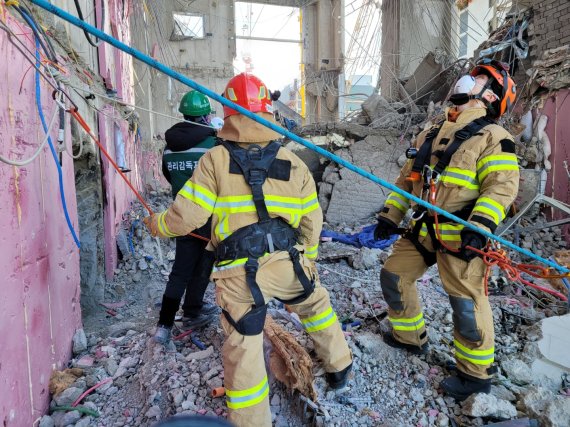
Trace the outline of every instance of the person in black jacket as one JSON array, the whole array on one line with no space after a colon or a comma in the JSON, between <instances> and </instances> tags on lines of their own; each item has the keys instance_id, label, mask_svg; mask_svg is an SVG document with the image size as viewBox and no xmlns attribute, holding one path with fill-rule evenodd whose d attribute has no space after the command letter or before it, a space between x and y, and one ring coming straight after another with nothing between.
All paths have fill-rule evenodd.
<instances>
[{"instance_id":1,"label":"person in black jacket","mask_svg":"<svg viewBox=\"0 0 570 427\"><path fill-rule=\"evenodd\" d=\"M185 295L182 307L184 314L182 321L185 327L195 329L214 321L217 310L217 306L203 301L214 261L214 254L206 249L211 231L211 220L193 233L205 238L203 239L191 236L177 237L175 259L163 297L158 323L154 340L166 346L171 346L171 331L183 294ZM215 145L215 129L200 125L208 125L208 116L212 110L207 97L196 91L191 91L182 98L179 110L187 121L176 124L165 132L166 147L163 154L162 165L163 174L172 186L172 193L174 198L194 172L201 156Z\"/></svg>"}]
</instances>

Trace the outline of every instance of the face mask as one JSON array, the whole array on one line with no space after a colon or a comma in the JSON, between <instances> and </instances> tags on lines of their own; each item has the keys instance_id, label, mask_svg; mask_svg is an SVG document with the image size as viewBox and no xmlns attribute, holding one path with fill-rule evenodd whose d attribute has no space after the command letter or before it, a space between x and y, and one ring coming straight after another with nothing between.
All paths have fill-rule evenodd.
<instances>
[{"instance_id":1,"label":"face mask","mask_svg":"<svg viewBox=\"0 0 570 427\"><path fill-rule=\"evenodd\" d=\"M473 89L475 87L476 83L475 79L469 75L465 75L460 78L457 82L453 89L453 93L450 97L450 102L457 106L466 104L471 98L469 94Z\"/></svg>"}]
</instances>

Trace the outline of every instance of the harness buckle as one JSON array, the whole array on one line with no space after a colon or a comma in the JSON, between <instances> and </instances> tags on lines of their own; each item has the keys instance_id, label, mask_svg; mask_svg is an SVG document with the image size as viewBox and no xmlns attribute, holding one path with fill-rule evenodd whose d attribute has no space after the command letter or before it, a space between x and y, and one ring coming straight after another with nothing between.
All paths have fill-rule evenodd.
<instances>
[{"instance_id":1,"label":"harness buckle","mask_svg":"<svg viewBox=\"0 0 570 427\"><path fill-rule=\"evenodd\" d=\"M433 183L433 184L437 184L438 183L441 175L430 166L425 164L423 168L424 184L426 187Z\"/></svg>"},{"instance_id":2,"label":"harness buckle","mask_svg":"<svg viewBox=\"0 0 570 427\"><path fill-rule=\"evenodd\" d=\"M249 172L249 177L248 182L250 186L255 185L262 185L266 179L267 175L267 171L263 169L256 168L256 169L252 168Z\"/></svg>"},{"instance_id":3,"label":"harness buckle","mask_svg":"<svg viewBox=\"0 0 570 427\"><path fill-rule=\"evenodd\" d=\"M458 139L464 141L468 139L472 136L472 133L467 130L468 129L463 128L455 132L454 137L456 139Z\"/></svg>"}]
</instances>

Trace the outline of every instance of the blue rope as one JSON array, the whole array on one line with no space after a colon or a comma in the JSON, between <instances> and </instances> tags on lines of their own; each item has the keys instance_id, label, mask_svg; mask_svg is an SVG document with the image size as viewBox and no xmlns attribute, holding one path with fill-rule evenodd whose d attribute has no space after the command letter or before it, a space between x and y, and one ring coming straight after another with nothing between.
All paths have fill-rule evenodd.
<instances>
[{"instance_id":1,"label":"blue rope","mask_svg":"<svg viewBox=\"0 0 570 427\"><path fill-rule=\"evenodd\" d=\"M44 0L30 0L30 2L56 15L70 23L85 30L148 65L215 100L226 106L235 110L247 117L276 132L283 135L300 144L362 176L403 196L455 222L475 231L501 244L564 273L570 273L569 269L541 257L504 239L474 225L397 187L389 182L383 180L335 155L284 129L234 103L183 75L171 69L154 59L110 36L98 29L82 21L76 17Z\"/></svg>"},{"instance_id":2,"label":"blue rope","mask_svg":"<svg viewBox=\"0 0 570 427\"><path fill-rule=\"evenodd\" d=\"M80 243L70 219L66 201L63 183L63 174L59 160L50 136L48 136L48 144L58 171L59 187L62 205L67 225L78 248L80 248ZM40 43L38 37L35 37L36 53L35 52L37 68L35 75L35 93L38 112L44 131L48 134L49 130L43 113L43 109L41 101L41 94L40 75L39 68L41 64L40 59Z\"/></svg>"}]
</instances>

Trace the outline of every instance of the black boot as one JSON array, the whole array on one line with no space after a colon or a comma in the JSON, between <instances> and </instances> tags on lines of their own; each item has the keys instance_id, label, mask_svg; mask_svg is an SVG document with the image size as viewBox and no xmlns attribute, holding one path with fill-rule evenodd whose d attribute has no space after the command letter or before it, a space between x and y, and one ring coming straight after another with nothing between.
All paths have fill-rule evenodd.
<instances>
[{"instance_id":1,"label":"black boot","mask_svg":"<svg viewBox=\"0 0 570 427\"><path fill-rule=\"evenodd\" d=\"M491 389L491 383L489 379L479 379L459 372L458 376L451 376L444 379L440 384L445 393L459 402L463 401L472 394L479 393L489 393Z\"/></svg>"},{"instance_id":2,"label":"black boot","mask_svg":"<svg viewBox=\"0 0 570 427\"><path fill-rule=\"evenodd\" d=\"M352 363L342 370L338 372L330 373L326 373L326 380L328 384L331 389L339 389L344 388L347 384L349 375L352 367Z\"/></svg>"},{"instance_id":3,"label":"black boot","mask_svg":"<svg viewBox=\"0 0 570 427\"><path fill-rule=\"evenodd\" d=\"M403 343L397 340L391 331L386 333L382 337L384 342L388 345L394 348L399 348L404 349L413 354L418 355L426 355L429 347L429 345L427 342L420 346Z\"/></svg>"}]
</instances>

